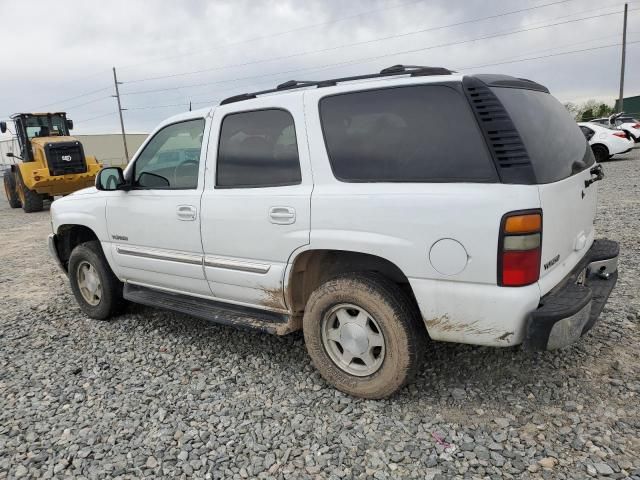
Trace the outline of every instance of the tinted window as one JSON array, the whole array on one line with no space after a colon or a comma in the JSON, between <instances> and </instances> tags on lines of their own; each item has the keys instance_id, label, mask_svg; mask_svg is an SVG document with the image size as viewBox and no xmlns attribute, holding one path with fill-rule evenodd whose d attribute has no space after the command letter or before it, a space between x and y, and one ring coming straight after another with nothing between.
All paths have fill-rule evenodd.
<instances>
[{"instance_id":1,"label":"tinted window","mask_svg":"<svg viewBox=\"0 0 640 480\"><path fill-rule=\"evenodd\" d=\"M594 163L594 158L584 136L574 120L564 106L548 93L514 88L492 88L494 92L509 113L523 141L531 160L538 183L549 183L559 181L583 170Z\"/></svg>"},{"instance_id":2,"label":"tinted window","mask_svg":"<svg viewBox=\"0 0 640 480\"><path fill-rule=\"evenodd\" d=\"M283 110L271 109L226 115L223 119L220 136L217 167L217 187L258 187L279 186L297 184L301 182L301 176L294 122L291 114Z\"/></svg>"},{"instance_id":3,"label":"tinted window","mask_svg":"<svg viewBox=\"0 0 640 480\"><path fill-rule=\"evenodd\" d=\"M595 132L589 128L585 126L580 126L580 128L582 132L587 140L587 141L591 139Z\"/></svg>"},{"instance_id":4,"label":"tinted window","mask_svg":"<svg viewBox=\"0 0 640 480\"><path fill-rule=\"evenodd\" d=\"M620 117L616 120L616 124L620 124L631 123L637 123L638 121L633 118L627 117Z\"/></svg>"},{"instance_id":5,"label":"tinted window","mask_svg":"<svg viewBox=\"0 0 640 480\"><path fill-rule=\"evenodd\" d=\"M334 95L320 100L320 112L326 146L334 174L339 180L357 182L407 182L496 181L496 174L485 143L466 99L454 89L444 86L411 86Z\"/></svg>"},{"instance_id":6,"label":"tinted window","mask_svg":"<svg viewBox=\"0 0 640 480\"><path fill-rule=\"evenodd\" d=\"M142 188L185 189L197 189L200 155L205 122L203 118L170 125L160 130L147 144L142 152L138 157L134 165L134 175L135 185Z\"/></svg>"}]
</instances>

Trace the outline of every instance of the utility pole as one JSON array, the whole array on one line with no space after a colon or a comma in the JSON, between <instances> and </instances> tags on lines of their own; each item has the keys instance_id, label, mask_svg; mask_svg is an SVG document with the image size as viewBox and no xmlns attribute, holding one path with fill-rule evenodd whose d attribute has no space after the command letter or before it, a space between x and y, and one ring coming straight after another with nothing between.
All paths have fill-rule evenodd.
<instances>
[{"instance_id":1,"label":"utility pole","mask_svg":"<svg viewBox=\"0 0 640 480\"><path fill-rule=\"evenodd\" d=\"M625 2L624 9L623 27L622 50L621 70L620 79L620 86L618 108L618 112L623 112L624 90L625 61L626 53L626 44L627 22L628 4Z\"/></svg>"},{"instance_id":2,"label":"utility pole","mask_svg":"<svg viewBox=\"0 0 640 480\"><path fill-rule=\"evenodd\" d=\"M118 85L122 82L118 82L115 67L113 67L113 73L115 89L116 95L111 95L117 99L118 110L121 127L122 138L123 142L125 157L126 162L128 163L129 159L128 149L127 146L125 130L122 113L123 110L127 110L121 107L121 103L120 98Z\"/></svg>"}]
</instances>

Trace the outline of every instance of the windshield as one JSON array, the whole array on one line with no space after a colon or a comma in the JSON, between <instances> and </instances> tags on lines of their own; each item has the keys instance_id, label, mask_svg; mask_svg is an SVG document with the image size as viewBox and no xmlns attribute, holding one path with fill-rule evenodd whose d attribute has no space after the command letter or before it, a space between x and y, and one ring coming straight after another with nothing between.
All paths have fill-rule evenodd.
<instances>
[{"instance_id":1,"label":"windshield","mask_svg":"<svg viewBox=\"0 0 640 480\"><path fill-rule=\"evenodd\" d=\"M36 137L63 136L68 135L64 118L59 115L55 115L49 116L43 115L41 116L30 116L25 119L25 125L27 136L29 140Z\"/></svg>"}]
</instances>

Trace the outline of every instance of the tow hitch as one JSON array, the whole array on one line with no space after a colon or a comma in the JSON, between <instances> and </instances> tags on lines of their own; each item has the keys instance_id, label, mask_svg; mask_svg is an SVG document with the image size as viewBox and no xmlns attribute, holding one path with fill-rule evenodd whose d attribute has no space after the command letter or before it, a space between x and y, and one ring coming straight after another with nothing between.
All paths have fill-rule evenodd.
<instances>
[{"instance_id":1,"label":"tow hitch","mask_svg":"<svg viewBox=\"0 0 640 480\"><path fill-rule=\"evenodd\" d=\"M604 172L602 166L599 164L594 167L590 169L590 173L593 177L594 174L596 176L589 179L590 180L585 180L585 188L587 188L592 184L603 179L604 177Z\"/></svg>"}]
</instances>

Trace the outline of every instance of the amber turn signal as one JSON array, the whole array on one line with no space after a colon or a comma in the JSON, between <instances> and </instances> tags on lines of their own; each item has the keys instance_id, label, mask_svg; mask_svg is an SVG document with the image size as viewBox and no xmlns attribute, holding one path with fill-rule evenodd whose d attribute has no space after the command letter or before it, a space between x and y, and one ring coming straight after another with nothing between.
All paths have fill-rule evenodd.
<instances>
[{"instance_id":1,"label":"amber turn signal","mask_svg":"<svg viewBox=\"0 0 640 480\"><path fill-rule=\"evenodd\" d=\"M508 217L504 225L504 233L527 233L540 232L542 225L542 219L540 214L536 213L534 214L516 215Z\"/></svg>"}]
</instances>

